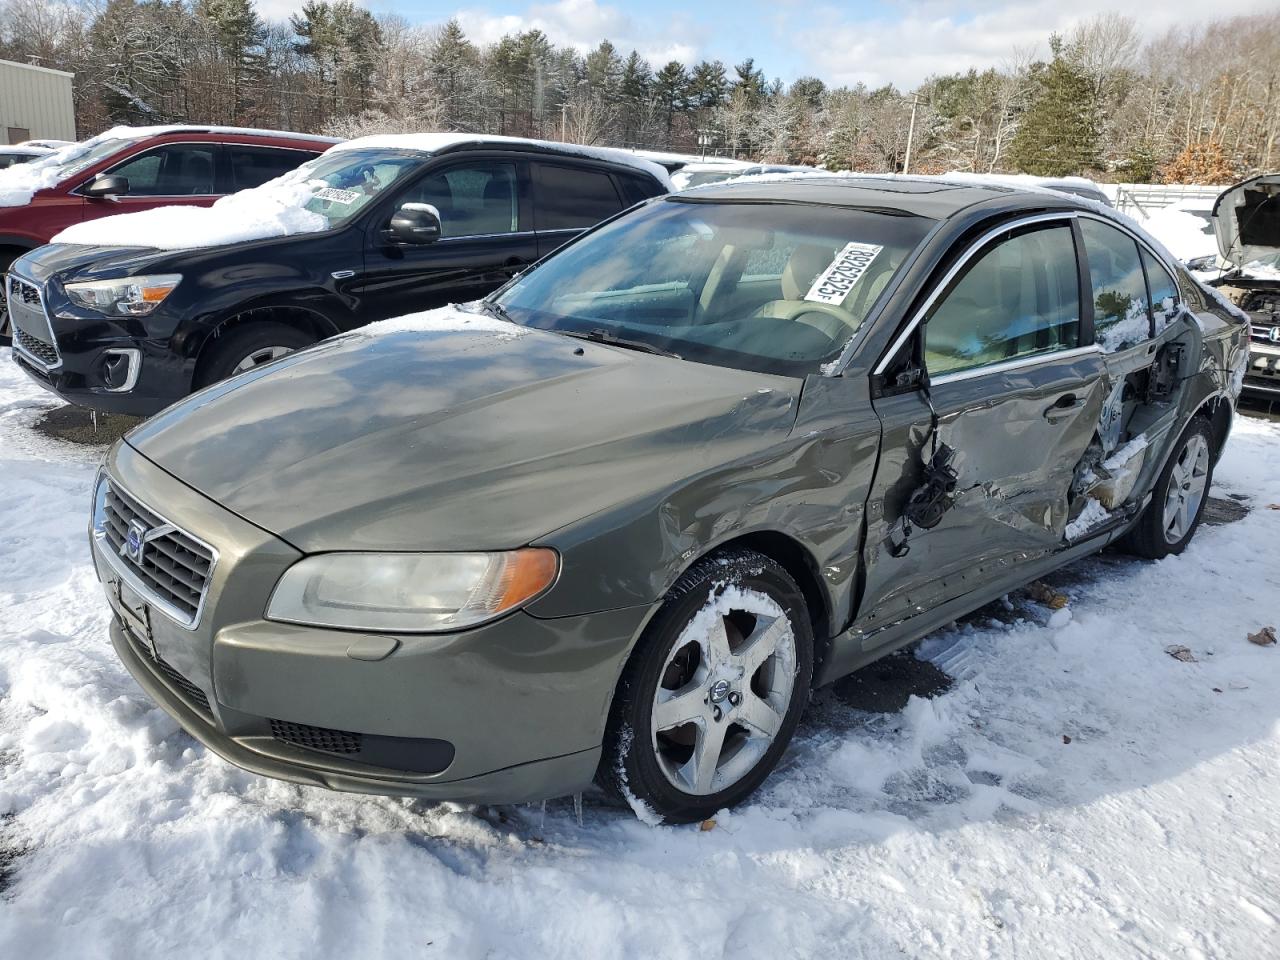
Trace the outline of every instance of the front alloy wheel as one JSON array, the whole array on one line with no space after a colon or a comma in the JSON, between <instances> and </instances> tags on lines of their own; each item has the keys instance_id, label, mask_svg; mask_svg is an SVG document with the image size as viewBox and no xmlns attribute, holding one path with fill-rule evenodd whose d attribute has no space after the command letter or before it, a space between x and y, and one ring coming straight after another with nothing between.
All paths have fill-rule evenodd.
<instances>
[{"instance_id":1,"label":"front alloy wheel","mask_svg":"<svg viewBox=\"0 0 1280 960\"><path fill-rule=\"evenodd\" d=\"M268 345L251 351L238 362L231 373L238 374L249 370L282 357L294 351L293 347L278 345Z\"/></svg>"},{"instance_id":2,"label":"front alloy wheel","mask_svg":"<svg viewBox=\"0 0 1280 960\"><path fill-rule=\"evenodd\" d=\"M804 598L794 581L777 562L754 552L737 551L703 560L678 581L631 657L615 698L599 778L641 813L651 812L668 823L698 821L743 800L767 777L788 744L807 699L813 668L812 637Z\"/></svg>"}]
</instances>

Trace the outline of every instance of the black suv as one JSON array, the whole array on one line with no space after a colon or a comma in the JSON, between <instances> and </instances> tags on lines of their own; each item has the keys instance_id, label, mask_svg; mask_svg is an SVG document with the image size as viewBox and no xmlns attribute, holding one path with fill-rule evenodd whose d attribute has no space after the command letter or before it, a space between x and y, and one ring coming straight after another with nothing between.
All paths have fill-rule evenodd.
<instances>
[{"instance_id":1,"label":"black suv","mask_svg":"<svg viewBox=\"0 0 1280 960\"><path fill-rule=\"evenodd\" d=\"M669 188L664 169L626 153L539 142L467 136L427 135L353 140L263 188L263 202L292 190L303 232L227 243L211 230L210 246L158 251L155 246L199 243L202 238L172 238L135 242L144 221L93 224L98 233L109 232L110 246L58 241L24 255L10 267L8 294L15 334L13 357L26 372L68 401L103 411L147 415L202 387L333 335L373 321L484 296L586 228ZM218 216L218 207L194 212L198 216Z\"/></svg>"}]
</instances>

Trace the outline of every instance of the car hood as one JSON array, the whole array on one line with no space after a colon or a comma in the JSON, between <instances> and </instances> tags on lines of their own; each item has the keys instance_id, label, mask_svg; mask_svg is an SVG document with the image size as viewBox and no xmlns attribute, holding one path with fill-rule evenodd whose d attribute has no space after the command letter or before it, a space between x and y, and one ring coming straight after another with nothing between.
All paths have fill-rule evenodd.
<instances>
[{"instance_id":1,"label":"car hood","mask_svg":"<svg viewBox=\"0 0 1280 960\"><path fill-rule=\"evenodd\" d=\"M794 422L801 381L686 362L582 341L455 311L432 314L432 329L372 328L337 338L203 391L134 429L124 440L165 470L230 510L307 552L330 550L441 550L504 549L522 545L607 508L627 504L784 440Z\"/></svg>"},{"instance_id":2,"label":"car hood","mask_svg":"<svg viewBox=\"0 0 1280 960\"><path fill-rule=\"evenodd\" d=\"M22 256L12 267L20 274L43 285L55 275L63 281L121 277L133 275L169 255L151 248L56 243L42 246Z\"/></svg>"},{"instance_id":3,"label":"car hood","mask_svg":"<svg viewBox=\"0 0 1280 960\"><path fill-rule=\"evenodd\" d=\"M1220 255L1228 264L1243 267L1258 261L1274 264L1280 252L1280 172L1253 177L1235 185L1220 194L1213 208L1213 221Z\"/></svg>"}]
</instances>

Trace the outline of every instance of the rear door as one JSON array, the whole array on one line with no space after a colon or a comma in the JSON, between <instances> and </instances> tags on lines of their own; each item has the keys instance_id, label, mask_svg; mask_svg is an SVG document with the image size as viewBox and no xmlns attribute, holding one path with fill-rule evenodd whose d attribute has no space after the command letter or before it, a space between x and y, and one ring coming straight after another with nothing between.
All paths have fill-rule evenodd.
<instances>
[{"instance_id":1,"label":"rear door","mask_svg":"<svg viewBox=\"0 0 1280 960\"><path fill-rule=\"evenodd\" d=\"M538 258L537 238L531 226L525 161L507 157L475 157L437 164L402 190L383 208L370 226L364 262L360 314L365 322L481 298L496 289ZM388 233L389 220L400 207L408 203L432 205L439 211L443 236L431 244L407 245L393 240Z\"/></svg>"},{"instance_id":2,"label":"rear door","mask_svg":"<svg viewBox=\"0 0 1280 960\"><path fill-rule=\"evenodd\" d=\"M919 324L897 351L925 369L928 389L891 390L874 402L883 424L882 453L868 505L866 592L859 619L866 629L898 621L1008 575L1014 567L1063 545L1073 474L1094 434L1104 398L1104 365L1092 337L1091 313L1081 287L1078 236L1071 218L1036 218L989 233L966 253L922 309ZM932 529L905 529L905 508L936 446L952 447L958 481L951 506Z\"/></svg>"},{"instance_id":3,"label":"rear door","mask_svg":"<svg viewBox=\"0 0 1280 960\"><path fill-rule=\"evenodd\" d=\"M533 192L534 227L537 232L539 256L547 255L588 228L617 213L630 203L624 204L622 193L610 172L594 166L563 161L531 160Z\"/></svg>"}]
</instances>

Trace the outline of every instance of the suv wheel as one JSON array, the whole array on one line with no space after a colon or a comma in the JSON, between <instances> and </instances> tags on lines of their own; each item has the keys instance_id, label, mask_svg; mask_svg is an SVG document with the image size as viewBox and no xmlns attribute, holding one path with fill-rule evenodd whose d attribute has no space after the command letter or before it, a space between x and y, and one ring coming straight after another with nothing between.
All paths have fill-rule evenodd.
<instances>
[{"instance_id":1,"label":"suv wheel","mask_svg":"<svg viewBox=\"0 0 1280 960\"><path fill-rule=\"evenodd\" d=\"M629 802L642 816L650 812L667 823L699 821L746 798L765 780L785 750L807 701L813 672L813 640L805 599L792 577L774 560L748 550L711 556L694 566L674 586L635 650L622 675L612 709L599 774L602 784Z\"/></svg>"},{"instance_id":2,"label":"suv wheel","mask_svg":"<svg viewBox=\"0 0 1280 960\"><path fill-rule=\"evenodd\" d=\"M251 322L235 328L212 343L206 356L202 360L196 387L204 387L282 357L314 342L313 338L295 328L277 322Z\"/></svg>"},{"instance_id":3,"label":"suv wheel","mask_svg":"<svg viewBox=\"0 0 1280 960\"><path fill-rule=\"evenodd\" d=\"M1183 552L1198 527L1211 484L1214 465L1213 435L1211 426L1205 418L1197 416L1193 419L1177 442L1175 450L1155 484L1151 501L1133 529L1126 536L1122 545L1134 554L1151 559L1158 559Z\"/></svg>"}]
</instances>

